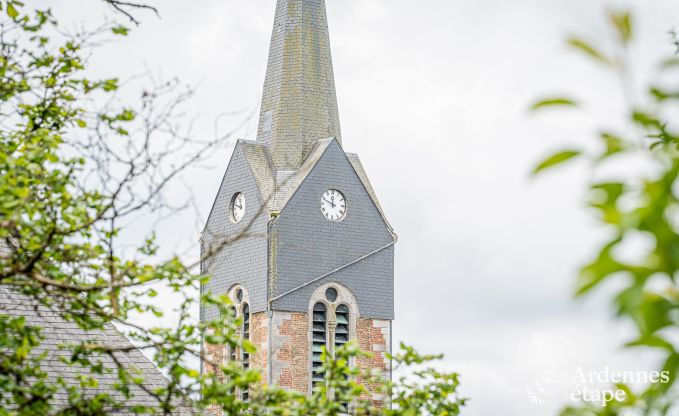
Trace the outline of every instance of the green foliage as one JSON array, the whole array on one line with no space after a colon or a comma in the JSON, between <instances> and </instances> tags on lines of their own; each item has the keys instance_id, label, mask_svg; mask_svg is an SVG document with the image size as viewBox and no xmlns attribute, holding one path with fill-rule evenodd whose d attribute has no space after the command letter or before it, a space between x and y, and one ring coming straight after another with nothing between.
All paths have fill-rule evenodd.
<instances>
[{"instance_id":1,"label":"green foliage","mask_svg":"<svg viewBox=\"0 0 679 416\"><path fill-rule=\"evenodd\" d=\"M558 97L553 98L547 98L539 101L533 104L531 108L534 111L549 107L577 107L577 103L573 100L568 98Z\"/></svg>"},{"instance_id":2,"label":"green foliage","mask_svg":"<svg viewBox=\"0 0 679 416\"><path fill-rule=\"evenodd\" d=\"M608 237L591 261L581 269L576 295L584 297L611 280L616 280L618 290L612 302L619 317L633 323L637 335L625 345L629 348L651 348L663 355L662 369L669 372L669 382L653 384L642 391L635 392L628 386L617 386L628 393L625 402L611 402L608 407L589 404L565 409L561 415L617 415L624 411L630 414L666 415L677 400L675 383L679 362L676 337L671 336L679 324L676 315L679 305L679 291L676 280L679 269L679 231L676 220L679 204L677 196L679 171L679 132L666 116L676 107L679 94L662 82L676 65L676 58L671 58L658 65L659 72L647 88L641 102L629 104L626 120L615 128L606 128L596 136L599 146L580 155L591 165L594 177L601 177L600 173L606 172L606 181L593 180L589 187L588 203L599 222L609 231ZM596 63L605 63L615 75L625 80L631 63L630 46L634 38L633 16L627 11L613 11L608 14L611 28L616 35L616 49L604 54L599 48L577 38L569 39L570 45ZM535 167L536 173L576 156L576 152L556 153ZM640 238L649 243L649 249L635 249L636 256L623 255L625 248ZM634 160L642 169L626 170L623 160ZM625 84L626 92L632 89L633 85ZM623 136L612 131L626 131Z\"/></svg>"},{"instance_id":3,"label":"green foliage","mask_svg":"<svg viewBox=\"0 0 679 416\"><path fill-rule=\"evenodd\" d=\"M356 414L410 415L415 414L457 415L466 401L457 397L458 376L430 368L411 371L409 365L423 366L438 357L420 356L410 347L392 358L397 369L405 375L396 382L357 369L355 362L366 357L353 342L331 354L322 354L327 383L309 396L263 385L259 371L244 369L236 363L217 362L203 351L203 342L254 353L253 345L239 337L240 322L231 315L229 298L196 293L209 278L196 271L202 261L190 265L178 257L160 258L155 234L151 234L130 251L119 248L123 226L141 212L142 218L167 208L162 198L163 190L179 172L211 151L213 144L198 142L192 154L190 137L179 132L176 122L182 104L190 97L190 92L177 92L177 82L160 83L144 91L140 102L120 103L116 94L121 84L117 79L90 80L84 75L86 56L96 50L98 36L127 36L129 29L112 23L90 32L66 36L49 10L26 11L19 1L0 0L0 43L0 266L0 285L56 312L82 329L95 332L115 323L138 347L151 353L155 364L167 377L166 385L148 387L143 374L115 358L130 347L64 339L65 364L72 366L77 382L51 377L43 367L41 328L28 326L23 318L0 315L0 415L104 415L125 407L134 386L144 388L155 400L126 410L139 414L168 414L187 403L198 410L221 409L225 414L336 415L345 412L342 403L349 403ZM137 326L138 315L148 314L166 321L167 310L152 303L161 288L179 297L172 325ZM113 391L87 395L98 383L97 375L112 371L118 377ZM218 309L222 318L196 323L192 313L199 304ZM53 408L54 394L66 394L68 404L66 409ZM199 358L212 372L199 372L188 363ZM105 1L115 8L134 7L134 3ZM235 392L250 390L250 400L244 403ZM103 356L114 360L113 371L102 364ZM181 163L169 157L173 150L185 157ZM384 401L373 401L373 394L383 394Z\"/></svg>"},{"instance_id":4,"label":"green foliage","mask_svg":"<svg viewBox=\"0 0 679 416\"><path fill-rule=\"evenodd\" d=\"M537 174L543 171L557 166L581 155L581 152L578 150L564 150L550 156L534 168L533 174Z\"/></svg>"},{"instance_id":5,"label":"green foliage","mask_svg":"<svg viewBox=\"0 0 679 416\"><path fill-rule=\"evenodd\" d=\"M462 407L466 404L466 399L460 397L457 391L459 384L459 377L456 373L444 374L439 372L432 367L419 368L412 374L402 377L395 383L388 383L391 393L393 408L385 410L384 414L393 416L400 415L417 415L421 414L436 415L459 415ZM442 358L441 356L431 355L420 355L412 348L402 344L400 352L392 357L398 371L399 367L422 366Z\"/></svg>"},{"instance_id":6,"label":"green foliage","mask_svg":"<svg viewBox=\"0 0 679 416\"><path fill-rule=\"evenodd\" d=\"M612 65L613 61L602 53L588 42L584 40L579 38L573 37L568 40L568 44L573 48L593 59L598 62L607 65Z\"/></svg>"}]
</instances>

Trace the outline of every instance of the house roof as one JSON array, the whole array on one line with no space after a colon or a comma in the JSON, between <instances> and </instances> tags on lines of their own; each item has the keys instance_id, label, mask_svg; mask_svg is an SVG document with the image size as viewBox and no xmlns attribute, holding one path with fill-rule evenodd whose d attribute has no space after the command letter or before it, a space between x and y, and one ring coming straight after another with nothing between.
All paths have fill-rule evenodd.
<instances>
[{"instance_id":1,"label":"house roof","mask_svg":"<svg viewBox=\"0 0 679 416\"><path fill-rule=\"evenodd\" d=\"M106 324L103 330L85 331L75 323L64 319L59 311L46 307L35 300L6 286L0 285L0 314L12 317L25 317L26 325L41 328L41 334L44 339L40 345L33 350L33 354L45 354L45 358L41 361L41 369L48 374L48 382L55 382L61 377L66 383L79 386L78 375L88 375L87 369L68 363L73 346L86 342L94 342L113 347L121 347L130 350L115 353L116 359L121 362L132 375L138 373L144 378L143 387L150 390L167 386L168 380L151 361L144 356L138 349L134 348L128 339L111 324ZM96 358L102 362L104 369L101 374L91 374L98 382L97 387L86 387L85 395L107 394L117 402L124 403L126 407L121 409L111 409L110 414L129 415L136 414L131 410L135 406L151 406L158 401L138 385L130 384L131 397L127 398L114 387L119 383L117 367L112 358L106 355L101 355ZM56 409L67 408L69 399L67 391L57 391L51 404ZM184 406L179 406L173 415L192 415L198 413Z\"/></svg>"}]
</instances>

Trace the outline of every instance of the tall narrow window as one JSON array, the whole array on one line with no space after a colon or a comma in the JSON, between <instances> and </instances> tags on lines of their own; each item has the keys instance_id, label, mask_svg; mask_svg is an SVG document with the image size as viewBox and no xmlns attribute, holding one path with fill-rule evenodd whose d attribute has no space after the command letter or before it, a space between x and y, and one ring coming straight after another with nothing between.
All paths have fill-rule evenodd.
<instances>
[{"instance_id":1,"label":"tall narrow window","mask_svg":"<svg viewBox=\"0 0 679 416\"><path fill-rule=\"evenodd\" d=\"M348 306L344 305L339 305L336 309L335 315L336 321L335 339L334 346L336 349L347 343L349 339L349 310ZM349 403L342 403L345 412L349 409Z\"/></svg>"},{"instance_id":2,"label":"tall narrow window","mask_svg":"<svg viewBox=\"0 0 679 416\"><path fill-rule=\"evenodd\" d=\"M322 303L318 303L313 307L312 334L312 385L315 387L324 382L324 377L322 368L323 362L321 358L323 347L327 347L327 307Z\"/></svg>"},{"instance_id":3,"label":"tall narrow window","mask_svg":"<svg viewBox=\"0 0 679 416\"><path fill-rule=\"evenodd\" d=\"M234 346L229 345L227 348L228 351L227 358L230 363L235 363L237 359L237 348ZM231 306L229 309L230 315L229 319L234 320L235 320L237 316L237 312L235 307Z\"/></svg>"},{"instance_id":4,"label":"tall narrow window","mask_svg":"<svg viewBox=\"0 0 679 416\"><path fill-rule=\"evenodd\" d=\"M336 323L337 323L335 335L335 346L338 347L343 345L348 342L349 338L349 308L345 305L339 305L336 310Z\"/></svg>"},{"instance_id":5,"label":"tall narrow window","mask_svg":"<svg viewBox=\"0 0 679 416\"><path fill-rule=\"evenodd\" d=\"M247 341L250 337L250 313L249 306L246 302L243 307L242 311L243 326L242 331L243 339ZM247 351L243 350L242 355L242 364L244 369L249 369L250 365L250 355ZM242 401L248 401L249 397L249 392L247 389L242 392Z\"/></svg>"}]
</instances>

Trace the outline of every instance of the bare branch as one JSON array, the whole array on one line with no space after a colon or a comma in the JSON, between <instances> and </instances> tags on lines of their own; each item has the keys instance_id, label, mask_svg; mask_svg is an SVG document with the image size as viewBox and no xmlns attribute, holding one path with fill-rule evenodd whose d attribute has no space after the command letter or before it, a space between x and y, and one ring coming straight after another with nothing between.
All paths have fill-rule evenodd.
<instances>
[{"instance_id":1,"label":"bare branch","mask_svg":"<svg viewBox=\"0 0 679 416\"><path fill-rule=\"evenodd\" d=\"M154 12L159 18L159 12L157 8L148 4L133 2L114 0L102 0L107 3L118 12L122 14L126 17L133 23L136 25L140 25L140 21L133 15L133 10L145 10Z\"/></svg>"}]
</instances>

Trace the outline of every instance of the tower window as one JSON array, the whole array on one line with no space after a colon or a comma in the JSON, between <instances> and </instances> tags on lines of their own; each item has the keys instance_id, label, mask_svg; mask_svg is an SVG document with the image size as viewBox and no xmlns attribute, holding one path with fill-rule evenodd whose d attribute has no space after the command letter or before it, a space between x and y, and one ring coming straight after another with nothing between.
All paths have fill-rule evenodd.
<instances>
[{"instance_id":1,"label":"tower window","mask_svg":"<svg viewBox=\"0 0 679 416\"><path fill-rule=\"evenodd\" d=\"M242 336L245 341L249 340L250 336L250 313L249 306L247 303L243 305L242 314L243 325L242 330ZM250 355L247 351L243 350L242 355L242 365L245 370L249 369L250 365ZM242 392L242 401L249 401L249 392L247 389Z\"/></svg>"},{"instance_id":2,"label":"tower window","mask_svg":"<svg viewBox=\"0 0 679 416\"><path fill-rule=\"evenodd\" d=\"M345 305L339 305L336 310L336 319L335 346L339 347L347 343L349 339L349 308Z\"/></svg>"},{"instance_id":3,"label":"tower window","mask_svg":"<svg viewBox=\"0 0 679 416\"><path fill-rule=\"evenodd\" d=\"M347 343L349 339L349 310L348 306L344 305L339 305L336 309L335 317L336 321L335 338L334 347L338 348ZM346 412L349 408L349 403L341 403Z\"/></svg>"},{"instance_id":4,"label":"tower window","mask_svg":"<svg viewBox=\"0 0 679 416\"><path fill-rule=\"evenodd\" d=\"M326 299L330 302L335 302L337 299L338 293L336 289L331 287L326 290Z\"/></svg>"},{"instance_id":5,"label":"tower window","mask_svg":"<svg viewBox=\"0 0 679 416\"><path fill-rule=\"evenodd\" d=\"M310 384L313 391L318 391L318 389L326 384L326 375L323 370L323 361L321 357L324 347L329 357L335 357L339 348L348 343L355 330L355 322L353 314L358 312L351 305L356 304L356 300L349 290L337 284L331 284L320 288L313 295L309 306L313 305L310 311L310 331L311 345L310 360L311 364L310 377ZM347 399L337 397L334 392L328 391L330 395L335 397L344 410L340 413L348 413L351 404L343 401Z\"/></svg>"},{"instance_id":6,"label":"tower window","mask_svg":"<svg viewBox=\"0 0 679 416\"><path fill-rule=\"evenodd\" d=\"M228 346L228 353L227 357L229 362L236 362L237 358L237 348L233 346ZM229 309L230 319L232 320L236 319L237 313L236 308L232 306Z\"/></svg>"},{"instance_id":7,"label":"tower window","mask_svg":"<svg viewBox=\"0 0 679 416\"><path fill-rule=\"evenodd\" d=\"M320 383L324 382L323 370L322 369L323 362L321 358L323 348L327 346L327 307L322 303L318 303L313 307L312 334L312 384L315 388Z\"/></svg>"}]
</instances>

